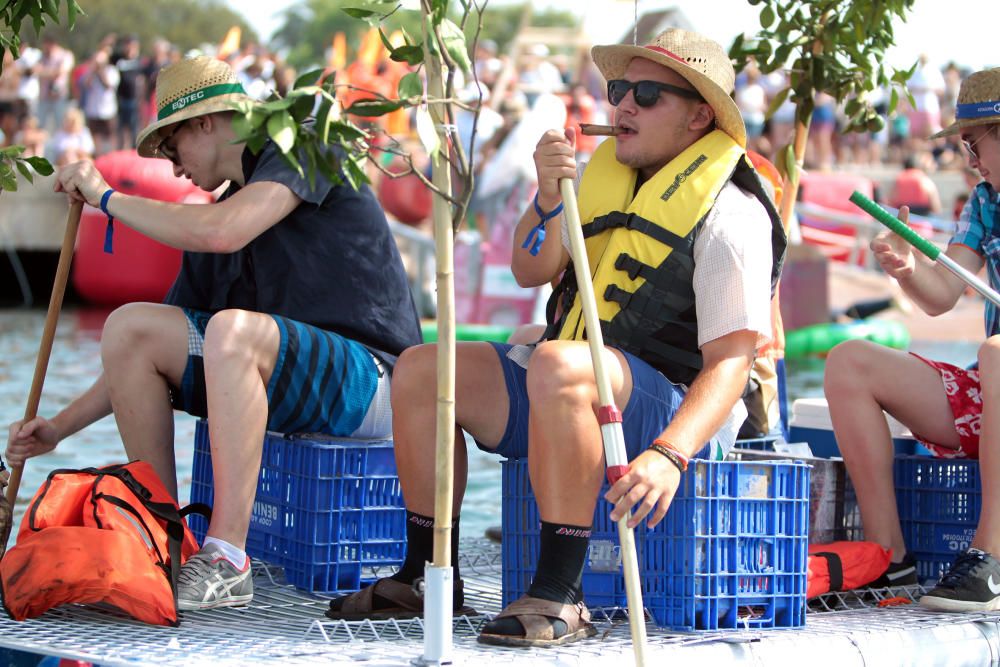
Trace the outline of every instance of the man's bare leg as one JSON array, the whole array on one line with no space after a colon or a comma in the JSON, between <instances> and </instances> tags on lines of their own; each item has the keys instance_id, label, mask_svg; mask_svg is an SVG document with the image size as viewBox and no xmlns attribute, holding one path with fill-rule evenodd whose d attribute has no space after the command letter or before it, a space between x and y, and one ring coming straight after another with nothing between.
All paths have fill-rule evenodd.
<instances>
[{"instance_id":1,"label":"man's bare leg","mask_svg":"<svg viewBox=\"0 0 1000 667\"><path fill-rule=\"evenodd\" d=\"M913 431L943 446L958 448L958 435L954 428L954 420L938 373L925 363L909 354L864 341L850 341L834 348L827 359L824 385L836 438L856 492L866 538L893 550L893 560L899 562L905 552L896 503L893 481L894 450L883 409Z\"/></svg>"},{"instance_id":2,"label":"man's bare leg","mask_svg":"<svg viewBox=\"0 0 1000 667\"><path fill-rule=\"evenodd\" d=\"M268 417L267 385L275 366L280 343L280 332L273 318L269 315L240 310L226 310L213 315L206 328L204 346L204 363L215 494L215 500L208 535L225 541L242 549L245 543L259 476L263 441Z\"/></svg>"},{"instance_id":3,"label":"man's bare leg","mask_svg":"<svg viewBox=\"0 0 1000 667\"><path fill-rule=\"evenodd\" d=\"M176 307L145 303L137 303L124 306L114 311L107 319L101 341L102 359L107 388L121 437L130 460L142 459L150 463L167 489L177 499L177 487L173 443L174 434L173 411L169 398L169 385L179 386L187 361L187 320L182 310Z\"/></svg>"}]
</instances>

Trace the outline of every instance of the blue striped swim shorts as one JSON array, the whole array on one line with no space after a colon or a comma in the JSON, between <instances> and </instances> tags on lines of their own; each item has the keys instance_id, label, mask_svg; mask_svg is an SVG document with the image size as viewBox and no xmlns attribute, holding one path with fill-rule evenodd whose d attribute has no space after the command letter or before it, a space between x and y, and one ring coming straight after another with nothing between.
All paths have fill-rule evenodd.
<instances>
[{"instance_id":1,"label":"blue striped swim shorts","mask_svg":"<svg viewBox=\"0 0 1000 667\"><path fill-rule=\"evenodd\" d=\"M369 350L359 343L334 333L276 315L271 315L280 331L280 345L275 366L266 389L269 409L267 430L281 433L322 433L335 436L354 436L365 421L370 408L388 409L388 383L384 366ZM203 338L211 314L184 308L188 321L188 360L180 388L173 388L171 399L175 408L200 417L207 417L203 356ZM373 399L384 399L385 406L373 406ZM380 386L385 381L385 392Z\"/></svg>"}]
</instances>

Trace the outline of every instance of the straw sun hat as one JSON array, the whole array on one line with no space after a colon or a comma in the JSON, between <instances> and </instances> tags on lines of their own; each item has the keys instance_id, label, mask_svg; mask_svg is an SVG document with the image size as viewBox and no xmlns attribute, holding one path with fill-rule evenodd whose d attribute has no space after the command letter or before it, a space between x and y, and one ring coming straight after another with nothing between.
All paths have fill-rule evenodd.
<instances>
[{"instance_id":1,"label":"straw sun hat","mask_svg":"<svg viewBox=\"0 0 1000 667\"><path fill-rule=\"evenodd\" d=\"M731 96L734 89L735 74L731 59L718 43L699 34L672 27L658 35L651 44L643 46L614 45L593 47L591 56L606 80L622 78L631 60L636 57L653 61L676 72L692 84L715 111L717 127L727 133L742 146L746 147L746 130L739 110Z\"/></svg>"},{"instance_id":2,"label":"straw sun hat","mask_svg":"<svg viewBox=\"0 0 1000 667\"><path fill-rule=\"evenodd\" d=\"M137 139L137 152L144 157L166 158L158 149L168 128L181 121L207 114L231 110L233 102L252 101L238 81L232 68L223 61L205 55L182 60L161 70L158 75L156 85L157 120L140 132Z\"/></svg>"},{"instance_id":3,"label":"straw sun hat","mask_svg":"<svg viewBox=\"0 0 1000 667\"><path fill-rule=\"evenodd\" d=\"M931 136L930 140L955 134L965 128L990 124L1000 124L1000 67L976 72L968 76L961 84L956 107L956 121L949 127Z\"/></svg>"}]
</instances>

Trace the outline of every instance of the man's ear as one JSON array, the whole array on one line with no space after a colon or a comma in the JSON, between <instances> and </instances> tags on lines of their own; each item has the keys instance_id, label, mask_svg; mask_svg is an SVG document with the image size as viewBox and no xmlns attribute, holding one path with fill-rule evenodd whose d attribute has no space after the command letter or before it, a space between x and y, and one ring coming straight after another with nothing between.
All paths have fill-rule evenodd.
<instances>
[{"instance_id":1,"label":"man's ear","mask_svg":"<svg viewBox=\"0 0 1000 667\"><path fill-rule=\"evenodd\" d=\"M696 106L695 113L691 116L690 127L691 131L702 131L712 127L715 120L715 113L713 108L706 102L699 102Z\"/></svg>"}]
</instances>

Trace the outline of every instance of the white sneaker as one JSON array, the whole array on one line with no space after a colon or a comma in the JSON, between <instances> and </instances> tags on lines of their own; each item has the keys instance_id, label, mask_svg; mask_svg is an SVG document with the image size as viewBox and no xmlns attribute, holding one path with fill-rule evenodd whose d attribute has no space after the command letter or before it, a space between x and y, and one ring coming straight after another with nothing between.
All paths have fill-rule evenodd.
<instances>
[{"instance_id":1,"label":"white sneaker","mask_svg":"<svg viewBox=\"0 0 1000 667\"><path fill-rule=\"evenodd\" d=\"M235 567L214 544L209 544L189 559L181 568L178 581L178 609L184 611L201 610L221 607L246 605L253 599L253 587L249 557L242 571Z\"/></svg>"}]
</instances>

